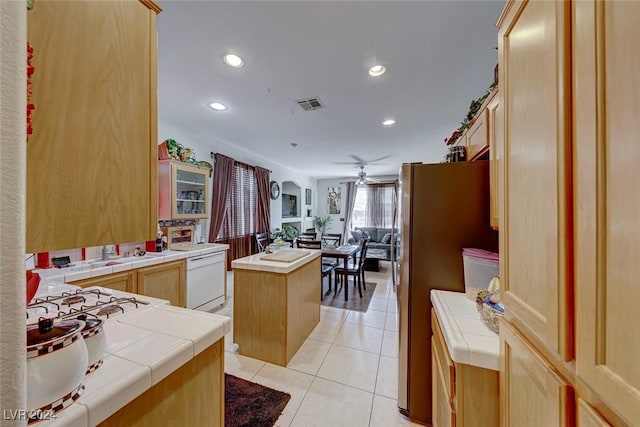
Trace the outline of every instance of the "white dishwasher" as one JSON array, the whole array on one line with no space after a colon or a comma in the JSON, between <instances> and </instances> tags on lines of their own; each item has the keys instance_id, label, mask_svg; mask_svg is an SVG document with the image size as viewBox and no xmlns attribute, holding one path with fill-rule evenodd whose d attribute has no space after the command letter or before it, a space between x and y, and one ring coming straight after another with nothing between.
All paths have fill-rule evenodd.
<instances>
[{"instance_id":1,"label":"white dishwasher","mask_svg":"<svg viewBox=\"0 0 640 427\"><path fill-rule=\"evenodd\" d=\"M186 299L186 308L202 311L207 311L220 305L225 302L225 277L226 273L225 258L225 251L221 251L187 258Z\"/></svg>"}]
</instances>

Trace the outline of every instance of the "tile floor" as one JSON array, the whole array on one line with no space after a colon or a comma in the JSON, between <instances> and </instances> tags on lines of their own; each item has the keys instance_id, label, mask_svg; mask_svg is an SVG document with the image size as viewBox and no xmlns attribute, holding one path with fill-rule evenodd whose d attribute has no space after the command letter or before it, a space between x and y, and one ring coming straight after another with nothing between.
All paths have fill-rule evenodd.
<instances>
[{"instance_id":1,"label":"tile floor","mask_svg":"<svg viewBox=\"0 0 640 427\"><path fill-rule=\"evenodd\" d=\"M233 353L233 330L225 336L225 372L289 393L291 398L275 426L322 426L379 426L383 427L415 425L397 411L397 390L398 342L396 296L392 289L388 263L382 263L384 269L380 272L367 272L366 281L375 281L377 285L369 310L365 313L322 306L320 322L286 368ZM228 301L216 313L233 317L233 272L228 275Z\"/></svg>"}]
</instances>

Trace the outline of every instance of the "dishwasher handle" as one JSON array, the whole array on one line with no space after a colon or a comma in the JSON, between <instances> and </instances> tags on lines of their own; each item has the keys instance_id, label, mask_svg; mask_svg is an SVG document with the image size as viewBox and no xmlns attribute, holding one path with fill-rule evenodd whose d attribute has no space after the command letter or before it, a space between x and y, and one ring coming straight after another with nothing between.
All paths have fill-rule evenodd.
<instances>
[{"instance_id":1,"label":"dishwasher handle","mask_svg":"<svg viewBox=\"0 0 640 427\"><path fill-rule=\"evenodd\" d=\"M212 264L224 262L225 258L224 253L215 253L211 254L207 254L190 258L187 258L187 269L191 269L200 267Z\"/></svg>"}]
</instances>

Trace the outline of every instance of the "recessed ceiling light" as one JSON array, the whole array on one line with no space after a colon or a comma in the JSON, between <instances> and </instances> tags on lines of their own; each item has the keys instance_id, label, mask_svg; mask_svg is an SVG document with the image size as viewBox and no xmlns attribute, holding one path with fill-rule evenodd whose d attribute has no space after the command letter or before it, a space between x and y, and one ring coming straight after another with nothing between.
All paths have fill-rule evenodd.
<instances>
[{"instance_id":1,"label":"recessed ceiling light","mask_svg":"<svg viewBox=\"0 0 640 427\"><path fill-rule=\"evenodd\" d=\"M227 108L227 106L219 102L212 102L208 104L211 109L218 111L225 111Z\"/></svg>"},{"instance_id":2,"label":"recessed ceiling light","mask_svg":"<svg viewBox=\"0 0 640 427\"><path fill-rule=\"evenodd\" d=\"M369 69L368 74L373 77L377 77L382 75L386 72L387 68L383 65L378 64L373 66Z\"/></svg>"},{"instance_id":3,"label":"recessed ceiling light","mask_svg":"<svg viewBox=\"0 0 640 427\"><path fill-rule=\"evenodd\" d=\"M397 122L393 119L387 119L382 122L383 127L384 126L391 126L395 124Z\"/></svg>"},{"instance_id":4,"label":"recessed ceiling light","mask_svg":"<svg viewBox=\"0 0 640 427\"><path fill-rule=\"evenodd\" d=\"M235 54L229 53L225 53L227 54L223 54L223 61L228 65L235 68L239 68L243 66L244 64L242 58Z\"/></svg>"}]
</instances>

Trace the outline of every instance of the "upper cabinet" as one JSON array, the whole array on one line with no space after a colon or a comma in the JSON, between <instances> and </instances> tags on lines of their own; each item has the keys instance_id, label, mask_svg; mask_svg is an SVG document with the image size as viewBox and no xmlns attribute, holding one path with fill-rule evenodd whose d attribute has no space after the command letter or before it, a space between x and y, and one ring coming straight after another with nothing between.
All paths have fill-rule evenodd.
<instances>
[{"instance_id":1,"label":"upper cabinet","mask_svg":"<svg viewBox=\"0 0 640 427\"><path fill-rule=\"evenodd\" d=\"M489 144L488 136L487 109L485 106L478 114L475 118L473 123L467 131L465 137L466 137L467 157L468 160L474 160L480 153L485 152Z\"/></svg>"},{"instance_id":2,"label":"upper cabinet","mask_svg":"<svg viewBox=\"0 0 640 427\"><path fill-rule=\"evenodd\" d=\"M207 218L209 214L209 206L208 197L209 193L210 169L206 167L202 167L173 160L163 160L158 162L158 220L183 219L192 219Z\"/></svg>"},{"instance_id":3,"label":"upper cabinet","mask_svg":"<svg viewBox=\"0 0 640 427\"><path fill-rule=\"evenodd\" d=\"M504 304L508 307L505 318L512 322L530 338L535 340L564 361L572 358L570 309L572 305L570 252L571 236L571 183L569 55L570 2L514 1L507 4L499 25L499 76L501 108L504 115L504 159L501 163L503 182L500 217L501 284Z\"/></svg>"},{"instance_id":4,"label":"upper cabinet","mask_svg":"<svg viewBox=\"0 0 640 427\"><path fill-rule=\"evenodd\" d=\"M157 174L157 56L156 14L161 10L151 1L116 1L94 2L60 1L38 1L35 8L27 14L28 38L34 49L31 99L36 108L33 114L33 132L27 145L26 251L33 252L101 245L109 243L141 241L154 238L156 230L157 196L156 186Z\"/></svg>"},{"instance_id":5,"label":"upper cabinet","mask_svg":"<svg viewBox=\"0 0 640 427\"><path fill-rule=\"evenodd\" d=\"M503 155L503 145L502 134L503 130L502 111L500 108L500 96L498 93L491 101L487 107L487 119L489 130L489 149L490 183L490 224L493 229L499 229L499 209L500 187L499 183L501 183L499 163Z\"/></svg>"},{"instance_id":6,"label":"upper cabinet","mask_svg":"<svg viewBox=\"0 0 640 427\"><path fill-rule=\"evenodd\" d=\"M640 275L640 171L637 166L640 159L640 121L640 92L637 87L640 76L640 51L635 44L640 38L640 2L625 2L578 1L573 4L575 18L573 42L574 66L574 131L576 238L575 249L577 317L577 376L630 425L638 425L640 414L640 331L637 327L640 322L640 287L637 280ZM612 424L621 425L612 419Z\"/></svg>"}]
</instances>

